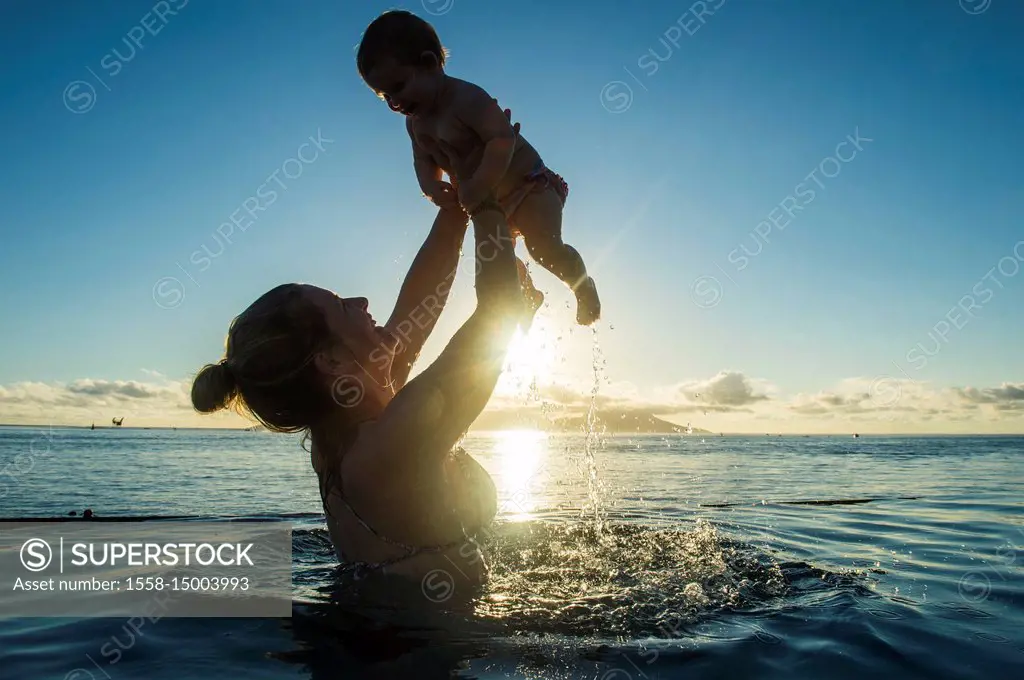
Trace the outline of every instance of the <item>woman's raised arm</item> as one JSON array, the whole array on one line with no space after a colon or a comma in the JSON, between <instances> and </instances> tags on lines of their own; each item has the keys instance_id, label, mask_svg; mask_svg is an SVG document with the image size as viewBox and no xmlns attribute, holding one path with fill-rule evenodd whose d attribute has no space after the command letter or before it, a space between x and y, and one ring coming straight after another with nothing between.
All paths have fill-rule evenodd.
<instances>
[{"instance_id":1,"label":"woman's raised arm","mask_svg":"<svg viewBox=\"0 0 1024 680\"><path fill-rule=\"evenodd\" d=\"M492 198L481 205L473 218L474 229L477 308L471 316L456 333L438 358L395 396L377 422L382 445L380 454L394 460L411 456L419 460L446 455L479 415L491 397L503 367L509 343L524 314L524 299L520 284L514 245L503 211Z\"/></svg>"},{"instance_id":2,"label":"woman's raised arm","mask_svg":"<svg viewBox=\"0 0 1024 680\"><path fill-rule=\"evenodd\" d=\"M413 365L427 339L435 326L446 303L455 276L469 217L460 210L440 210L427 237L414 259L404 280L392 314L385 325L399 340L392 363L391 375L395 389L400 390L404 386Z\"/></svg>"}]
</instances>

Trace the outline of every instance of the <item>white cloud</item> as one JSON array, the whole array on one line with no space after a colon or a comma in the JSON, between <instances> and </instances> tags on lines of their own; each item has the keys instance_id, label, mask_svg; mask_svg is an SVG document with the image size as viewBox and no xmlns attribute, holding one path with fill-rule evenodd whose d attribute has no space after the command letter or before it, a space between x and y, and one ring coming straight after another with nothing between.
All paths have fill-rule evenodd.
<instances>
[{"instance_id":1,"label":"white cloud","mask_svg":"<svg viewBox=\"0 0 1024 680\"><path fill-rule=\"evenodd\" d=\"M701 381L692 381L680 384L678 388L679 396L690 403L705 405L720 410L751 406L770 399L767 393L769 386L761 381L754 381L742 373L735 371L723 371L709 379Z\"/></svg>"},{"instance_id":2,"label":"white cloud","mask_svg":"<svg viewBox=\"0 0 1024 680\"><path fill-rule=\"evenodd\" d=\"M958 388L954 391L963 401L972 404L981 404L992 405L996 409L1002 411L1024 411L1024 383L1013 384L1004 382L999 388Z\"/></svg>"},{"instance_id":3,"label":"white cloud","mask_svg":"<svg viewBox=\"0 0 1024 680\"><path fill-rule=\"evenodd\" d=\"M752 378L738 371L723 371L709 378L686 381L641 392L627 382L603 387L595 401L597 408L634 412L641 411L681 424L686 422L715 431L860 432L1024 432L1024 384L1005 383L999 388L970 388L936 387L920 381L857 377L843 380L833 386L811 394L780 395L778 389L766 381ZM589 392L566 385L540 387L540 398L562 410L558 415L577 413L590 405ZM497 399L490 406L499 410L524 410L524 404Z\"/></svg>"},{"instance_id":4,"label":"white cloud","mask_svg":"<svg viewBox=\"0 0 1024 680\"><path fill-rule=\"evenodd\" d=\"M683 381L644 391L629 382L603 383L595 396L588 387L569 384L540 385L534 398L495 395L487 410L558 417L583 414L593 403L599 410L649 414L682 424L691 420L693 425L717 431L864 432L878 431L899 432L951 431L968 432L1024 432L1024 383L1005 382L995 387L937 387L924 382L886 378L850 378L812 394L783 395L769 383L730 369L707 378ZM190 380L157 379L155 371L153 381L80 379L65 383L24 382L0 386L0 423L69 425L108 424L112 418L125 417L125 426L244 427L251 423L232 413L205 416L194 412L189 401Z\"/></svg>"},{"instance_id":5,"label":"white cloud","mask_svg":"<svg viewBox=\"0 0 1024 680\"><path fill-rule=\"evenodd\" d=\"M192 409L189 399L190 382L186 381L141 382L137 381L107 380L85 378L66 383L22 382L0 387L0 422L11 424L98 425L109 424L112 418L124 418L124 426L244 426L245 422L232 414L217 415L210 418L203 418Z\"/></svg>"}]
</instances>

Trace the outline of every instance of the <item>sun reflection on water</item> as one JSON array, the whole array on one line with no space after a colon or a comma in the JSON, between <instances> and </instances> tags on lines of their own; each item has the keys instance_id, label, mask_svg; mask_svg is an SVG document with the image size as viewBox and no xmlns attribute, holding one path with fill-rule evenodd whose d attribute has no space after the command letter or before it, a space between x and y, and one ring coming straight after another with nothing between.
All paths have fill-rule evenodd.
<instances>
[{"instance_id":1,"label":"sun reflection on water","mask_svg":"<svg viewBox=\"0 0 1024 680\"><path fill-rule=\"evenodd\" d=\"M518 522L533 519L533 513L536 509L538 493L547 478L547 446L548 434L533 430L510 430L498 433L493 450L500 466L496 482L499 496L499 512L505 520Z\"/></svg>"}]
</instances>

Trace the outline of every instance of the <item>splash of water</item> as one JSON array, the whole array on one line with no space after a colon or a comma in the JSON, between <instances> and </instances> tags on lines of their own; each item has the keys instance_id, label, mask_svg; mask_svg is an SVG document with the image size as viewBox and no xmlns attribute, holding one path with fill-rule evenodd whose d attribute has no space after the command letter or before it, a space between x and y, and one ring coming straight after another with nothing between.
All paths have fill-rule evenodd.
<instances>
[{"instance_id":1,"label":"splash of water","mask_svg":"<svg viewBox=\"0 0 1024 680\"><path fill-rule=\"evenodd\" d=\"M536 372L531 376L531 380L527 395L527 402L541 402L541 397Z\"/></svg>"},{"instance_id":2,"label":"splash of water","mask_svg":"<svg viewBox=\"0 0 1024 680\"><path fill-rule=\"evenodd\" d=\"M592 362L593 376L593 383L590 402L585 422L585 437L583 455L583 473L586 477L589 505L589 509L592 514L593 528L599 537L602 533L606 517L603 501L603 485L599 477L599 472L594 453L600 445L599 439L601 434L597 410L597 398L599 393L604 362L595 326L593 330L593 358ZM588 508L584 507L583 514L585 518Z\"/></svg>"},{"instance_id":3,"label":"splash of water","mask_svg":"<svg viewBox=\"0 0 1024 680\"><path fill-rule=\"evenodd\" d=\"M517 630L543 630L577 635L581 630L626 635L651 634L667 616L695 621L721 608L741 608L785 593L787 582L775 559L751 546L730 541L702 518L689 530L654 530L647 527L607 522L602 537L589 525L535 523L508 525L493 541L494 560L487 593L477 605L478 616L513 624Z\"/></svg>"}]
</instances>

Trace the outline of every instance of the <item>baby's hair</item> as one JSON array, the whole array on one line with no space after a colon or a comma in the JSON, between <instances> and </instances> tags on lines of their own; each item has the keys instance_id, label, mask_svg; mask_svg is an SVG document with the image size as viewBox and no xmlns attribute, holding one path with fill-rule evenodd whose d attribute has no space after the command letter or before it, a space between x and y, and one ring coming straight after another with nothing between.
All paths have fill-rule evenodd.
<instances>
[{"instance_id":1,"label":"baby's hair","mask_svg":"<svg viewBox=\"0 0 1024 680\"><path fill-rule=\"evenodd\" d=\"M428 52L436 56L439 66L444 66L447 54L432 24L405 10L391 10L380 15L366 28L357 50L357 67L361 77L365 80L367 75L383 58L392 57L404 66L413 66L421 63L423 53Z\"/></svg>"}]
</instances>

